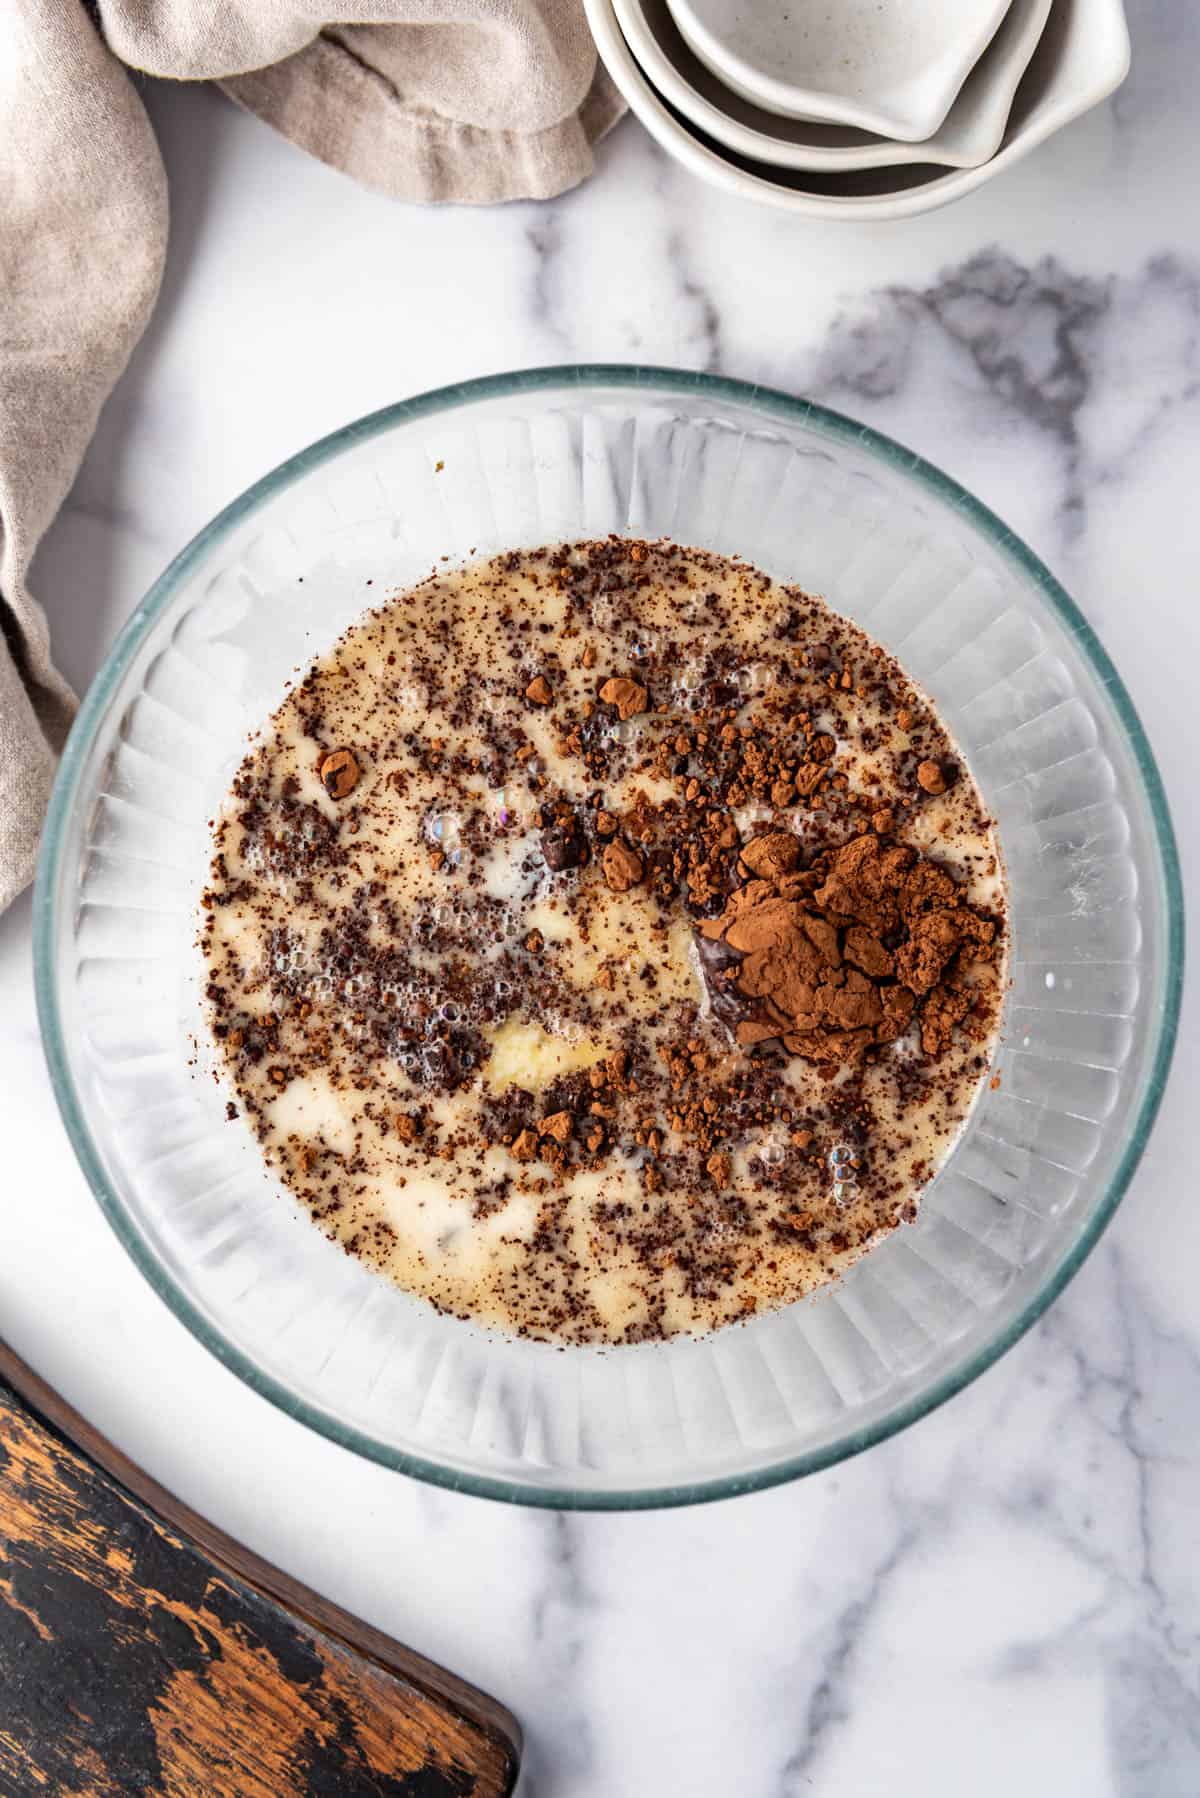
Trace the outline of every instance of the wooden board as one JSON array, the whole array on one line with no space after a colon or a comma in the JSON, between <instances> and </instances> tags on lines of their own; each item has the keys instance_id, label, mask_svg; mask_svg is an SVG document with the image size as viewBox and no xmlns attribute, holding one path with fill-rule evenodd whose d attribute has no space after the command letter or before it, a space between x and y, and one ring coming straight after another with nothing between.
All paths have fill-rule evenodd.
<instances>
[{"instance_id":1,"label":"wooden board","mask_svg":"<svg viewBox=\"0 0 1200 1798\"><path fill-rule=\"evenodd\" d=\"M205 1798L285 1798L292 1793L379 1798L503 1798L514 1789L519 1761L520 1728L503 1706L302 1587L206 1523L123 1457L0 1343L0 1792L7 1798L27 1794L203 1794Z\"/></svg>"}]
</instances>

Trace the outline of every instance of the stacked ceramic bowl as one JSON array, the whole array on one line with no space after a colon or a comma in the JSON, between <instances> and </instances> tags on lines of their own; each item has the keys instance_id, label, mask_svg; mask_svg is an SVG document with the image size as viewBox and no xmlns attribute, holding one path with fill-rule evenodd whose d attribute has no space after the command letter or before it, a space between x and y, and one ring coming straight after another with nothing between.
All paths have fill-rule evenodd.
<instances>
[{"instance_id":1,"label":"stacked ceramic bowl","mask_svg":"<svg viewBox=\"0 0 1200 1798\"><path fill-rule=\"evenodd\" d=\"M801 214L869 219L913 215L969 192L1117 89L1129 67L1129 39L1121 0L584 0L601 58L630 106L661 145L701 177L730 190Z\"/></svg>"}]
</instances>

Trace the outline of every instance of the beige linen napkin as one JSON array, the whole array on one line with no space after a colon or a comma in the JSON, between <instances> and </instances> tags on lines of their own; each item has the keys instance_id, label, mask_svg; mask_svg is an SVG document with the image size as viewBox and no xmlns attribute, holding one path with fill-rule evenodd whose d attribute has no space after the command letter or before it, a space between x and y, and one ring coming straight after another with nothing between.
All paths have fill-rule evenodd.
<instances>
[{"instance_id":1,"label":"beige linen napkin","mask_svg":"<svg viewBox=\"0 0 1200 1798\"><path fill-rule=\"evenodd\" d=\"M0 707L0 910L30 880L54 763L74 710L74 697L51 662L45 617L25 585L30 558L71 485L102 405L147 322L158 289L168 228L165 178L154 137L126 67L172 78L218 80L231 97L318 158L391 195L410 200L478 203L553 196L590 173L593 147L623 109L595 53L578 0L341 0L354 22L330 19L340 0L94 0L91 18L80 0L0 0Z\"/></svg>"}]
</instances>

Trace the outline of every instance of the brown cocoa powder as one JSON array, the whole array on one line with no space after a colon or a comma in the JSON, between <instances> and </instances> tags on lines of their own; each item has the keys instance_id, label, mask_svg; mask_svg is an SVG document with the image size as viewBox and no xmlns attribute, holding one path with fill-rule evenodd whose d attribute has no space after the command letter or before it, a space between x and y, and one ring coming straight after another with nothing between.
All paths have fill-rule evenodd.
<instances>
[{"instance_id":1,"label":"brown cocoa powder","mask_svg":"<svg viewBox=\"0 0 1200 1798\"><path fill-rule=\"evenodd\" d=\"M969 985L974 970L995 960L997 924L967 904L952 876L913 848L866 835L815 858L802 874L792 873L800 859L800 842L770 832L743 847L740 864L754 876L733 890L721 915L698 926L701 937L734 952L730 964L717 970L705 963L710 986L727 1003L734 993L745 1003L733 1026L737 1042L746 1049L771 1042L826 1067L856 1061L872 1047L895 1041L918 1019L923 1053L934 1057L947 1046L954 1025L966 1025L977 1005L981 1041L991 1029L991 992Z\"/></svg>"}]
</instances>

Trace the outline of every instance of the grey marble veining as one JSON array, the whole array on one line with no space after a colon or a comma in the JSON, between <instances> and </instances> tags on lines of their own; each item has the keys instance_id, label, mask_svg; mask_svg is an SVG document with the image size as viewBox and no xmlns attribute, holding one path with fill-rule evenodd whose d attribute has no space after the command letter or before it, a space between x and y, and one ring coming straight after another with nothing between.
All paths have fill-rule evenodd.
<instances>
[{"instance_id":1,"label":"grey marble veining","mask_svg":"<svg viewBox=\"0 0 1200 1798\"><path fill-rule=\"evenodd\" d=\"M870 294L856 312L837 318L815 361L810 388L834 404L873 410L913 394L923 369L934 363L962 412L962 426L988 438L1022 436L1043 446L1058 464L1058 525L1067 544L1085 530L1087 501L1120 478L1122 460L1134 454L1174 408L1195 400L1200 269L1194 260L1170 253L1153 257L1132 274L1102 278L1079 272L1052 255L1026 264L998 246L991 246L940 272L935 283L922 289L896 287ZM1104 405L1121 431L1118 442L1104 441ZM1137 392L1129 393L1128 365L1138 365Z\"/></svg>"},{"instance_id":2,"label":"grey marble veining","mask_svg":"<svg viewBox=\"0 0 1200 1798\"><path fill-rule=\"evenodd\" d=\"M909 1798L1006 1798L1015 1790L1064 1798L1195 1798L1200 1791L1200 1306L1200 1226L1190 1103L1200 1078L1200 1019L1189 1000L1172 1084L1133 1189L1099 1248L1042 1322L974 1386L902 1436L800 1485L686 1512L568 1517L518 1511L414 1485L318 1440L259 1400L203 1352L152 1294L106 1229L66 1146L37 1050L26 899L0 921L0 1042L8 1175L0 1219L0 1318L12 1342L125 1449L217 1522L333 1597L505 1697L529 1732L524 1798ZM1200 233L1193 95L1200 17L1177 0L1134 0L1135 73L1117 98L967 202L904 226L818 226L745 207L693 183L627 121L602 148L595 180L553 204L456 213L393 206L307 160L214 93L147 88L172 180L172 243L163 299L34 570L67 669L81 684L161 566L219 506L299 444L400 395L497 369L573 359L679 363L802 391L894 434L965 482L1045 555L1096 624L1144 715L1176 804L1186 876L1195 881L1200 832L1185 801L1193 771L1200 614L1192 593L1200 555Z\"/></svg>"}]
</instances>

